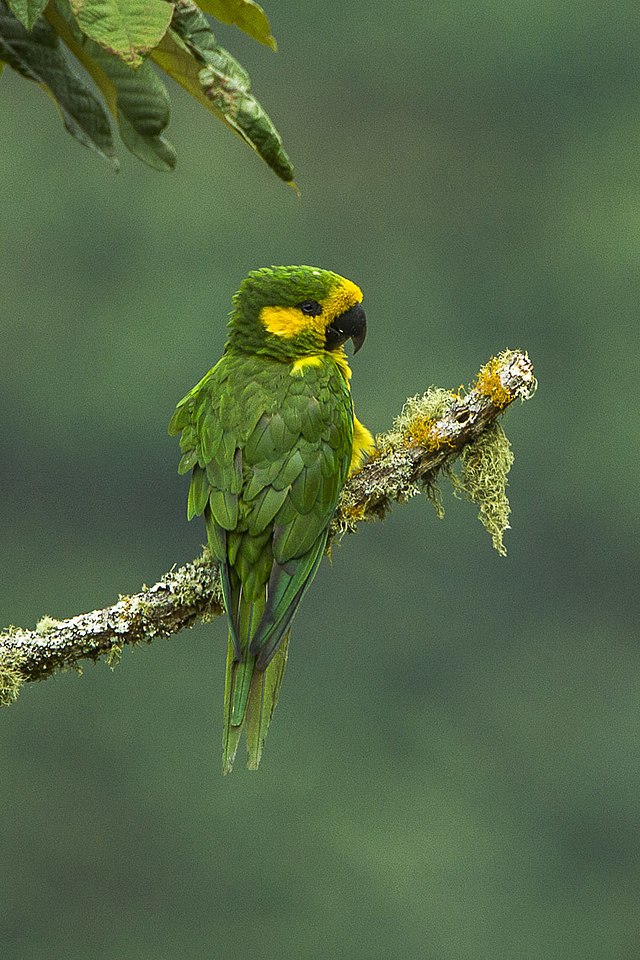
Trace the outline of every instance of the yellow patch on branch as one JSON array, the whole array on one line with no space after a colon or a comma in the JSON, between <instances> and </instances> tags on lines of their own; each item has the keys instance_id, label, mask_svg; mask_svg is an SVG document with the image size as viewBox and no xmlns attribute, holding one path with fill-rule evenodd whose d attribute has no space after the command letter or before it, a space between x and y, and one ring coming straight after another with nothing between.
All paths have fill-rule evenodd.
<instances>
[{"instance_id":1,"label":"yellow patch on branch","mask_svg":"<svg viewBox=\"0 0 640 960\"><path fill-rule=\"evenodd\" d=\"M473 386L478 392L489 397L497 408L501 409L509 404L514 399L509 390L504 386L500 377L500 372L503 367L503 363L504 357L501 355L490 359L486 365L481 368Z\"/></svg>"},{"instance_id":2,"label":"yellow patch on branch","mask_svg":"<svg viewBox=\"0 0 640 960\"><path fill-rule=\"evenodd\" d=\"M407 444L411 447L421 447L428 451L434 451L445 445L452 445L449 438L440 434L436 428L437 419L421 416L416 416L406 425L404 433Z\"/></svg>"}]
</instances>

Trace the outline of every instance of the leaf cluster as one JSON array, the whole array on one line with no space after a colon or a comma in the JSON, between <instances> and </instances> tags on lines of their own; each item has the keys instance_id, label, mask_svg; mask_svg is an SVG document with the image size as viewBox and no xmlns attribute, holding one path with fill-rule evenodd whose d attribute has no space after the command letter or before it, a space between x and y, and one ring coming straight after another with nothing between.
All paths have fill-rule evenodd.
<instances>
[{"instance_id":1,"label":"leaf cluster","mask_svg":"<svg viewBox=\"0 0 640 960\"><path fill-rule=\"evenodd\" d=\"M70 135L117 167L112 120L127 150L158 171L174 168L177 152L164 134L172 113L170 101L161 73L179 83L190 95L250 146L282 180L293 185L293 169L274 124L251 92L249 75L233 56L218 44L205 11L224 23L233 24L271 49L277 49L266 14L254 0L201 0L200 7L186 0L0 0L0 74L6 63L20 75L40 85L55 101Z\"/></svg>"}]
</instances>

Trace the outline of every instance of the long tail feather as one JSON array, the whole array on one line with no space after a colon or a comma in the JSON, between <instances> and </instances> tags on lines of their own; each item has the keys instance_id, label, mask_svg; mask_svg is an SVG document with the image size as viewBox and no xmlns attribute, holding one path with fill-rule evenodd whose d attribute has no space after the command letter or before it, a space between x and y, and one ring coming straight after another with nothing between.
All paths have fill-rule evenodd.
<instances>
[{"instance_id":1,"label":"long tail feather","mask_svg":"<svg viewBox=\"0 0 640 960\"><path fill-rule=\"evenodd\" d=\"M229 638L225 688L225 710L223 740L223 773L231 773L243 729L246 733L247 753L247 766L251 769L258 768L271 719L277 702L287 660L289 637L287 633L265 671L255 669L253 657L249 668L249 662L238 662L235 658L233 640ZM246 699L235 691L243 688L249 678ZM244 709L240 711L241 702L244 701ZM235 723L236 714L241 718Z\"/></svg>"},{"instance_id":2,"label":"long tail feather","mask_svg":"<svg viewBox=\"0 0 640 960\"><path fill-rule=\"evenodd\" d=\"M222 766L224 774L231 773L243 727L242 723L234 726L231 722L233 703L233 693L235 672L238 662L235 656L235 648L233 640L230 634L228 645L225 682L224 705L223 748L223 759Z\"/></svg>"},{"instance_id":3,"label":"long tail feather","mask_svg":"<svg viewBox=\"0 0 640 960\"><path fill-rule=\"evenodd\" d=\"M231 665L227 662L227 671L231 670L230 684L231 712L230 723L235 726L242 724L246 708L255 661L255 657L250 650L250 643L264 611L265 603L265 598L261 597L250 602L246 602L240 599L238 607L238 619L236 632L231 625L229 632L229 642L233 644L235 662ZM237 637L240 643L240 657L237 650Z\"/></svg>"},{"instance_id":4,"label":"long tail feather","mask_svg":"<svg viewBox=\"0 0 640 960\"><path fill-rule=\"evenodd\" d=\"M278 701L279 692L285 669L288 656L289 635L287 633L265 671L255 670L253 676L246 715L247 763L248 768L254 770L258 769L265 741L273 714Z\"/></svg>"},{"instance_id":5,"label":"long tail feather","mask_svg":"<svg viewBox=\"0 0 640 960\"><path fill-rule=\"evenodd\" d=\"M241 724L244 718L250 691L252 678L254 671L255 657L251 655L247 655L247 659L240 661L236 661L232 668L233 676L232 680L233 686L231 701L231 717L230 721L232 725L237 726Z\"/></svg>"}]
</instances>

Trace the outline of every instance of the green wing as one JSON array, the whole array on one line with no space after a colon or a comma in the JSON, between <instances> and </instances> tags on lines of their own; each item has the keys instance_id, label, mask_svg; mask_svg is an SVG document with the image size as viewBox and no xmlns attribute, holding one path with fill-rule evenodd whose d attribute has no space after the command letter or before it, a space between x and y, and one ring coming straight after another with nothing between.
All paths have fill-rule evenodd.
<instances>
[{"instance_id":1,"label":"green wing","mask_svg":"<svg viewBox=\"0 0 640 960\"><path fill-rule=\"evenodd\" d=\"M307 588L312 581L324 552L329 524L348 471L352 442L351 400L345 386L332 372L311 370L303 379L290 376L286 366L280 385L282 399L277 407L268 408L257 421L243 449L246 481L240 500L241 519L238 530L238 555L241 560L247 551L247 542L266 539L263 556L266 564L257 573L266 597L265 609L251 641L250 651L256 658L256 667L262 671L267 667L288 627Z\"/></svg>"},{"instance_id":2,"label":"green wing","mask_svg":"<svg viewBox=\"0 0 640 960\"><path fill-rule=\"evenodd\" d=\"M204 514L208 540L213 557L220 561L222 587L225 606L228 612L231 602L231 591L228 566L226 562L226 529L213 522L209 503L211 496L226 490L221 504L227 508L227 522L232 528L237 518L237 493L242 485L235 456L237 447L233 435L223 436L223 421L221 417L221 405L225 388L229 375L228 365L224 356L179 403L168 427L169 435L181 433L180 444L182 455L178 468L180 475L192 471L187 504L187 519ZM234 624L229 620L235 652L240 656L240 647ZM209 474L213 475L220 486L212 487Z\"/></svg>"}]
</instances>

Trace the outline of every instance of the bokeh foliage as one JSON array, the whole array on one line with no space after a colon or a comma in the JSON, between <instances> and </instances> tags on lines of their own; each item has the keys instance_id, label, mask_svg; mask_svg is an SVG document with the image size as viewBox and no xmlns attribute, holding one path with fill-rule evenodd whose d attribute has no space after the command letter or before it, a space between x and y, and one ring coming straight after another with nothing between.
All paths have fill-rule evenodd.
<instances>
[{"instance_id":1,"label":"bokeh foliage","mask_svg":"<svg viewBox=\"0 0 640 960\"><path fill-rule=\"evenodd\" d=\"M270 8L280 57L221 25L216 33L243 61L285 131L298 167L301 200L262 170L235 137L216 137L206 113L177 90L171 135L183 148L173 177L154 176L125 155L120 177L60 136L51 106L9 69L1 76L3 388L1 621L26 624L104 605L197 553L205 533L185 520L186 485L176 474L179 451L164 431L175 404L221 353L230 296L248 269L270 263L314 262L350 276L364 288L368 341L354 361L353 389L359 417L374 430L386 429L406 398L432 383L457 388L491 354L511 345L528 349L541 384L534 401L506 416L516 460L510 475L511 524L505 560L495 554L470 505L447 498L444 522L417 500L347 540L321 571L297 619L287 676L262 769L223 779L218 772L225 637L221 622L124 657L113 673L105 666L27 687L0 723L3 870L0 874L0 929L4 960L209 960L211 956L359 960L624 960L637 954L640 844L639 523L634 443L640 424L636 393L640 226L640 35L636 2L408 3L400 18L383 3L304 7L284 0Z\"/></svg>"},{"instance_id":2,"label":"bokeh foliage","mask_svg":"<svg viewBox=\"0 0 640 960\"><path fill-rule=\"evenodd\" d=\"M271 49L276 49L266 14L254 0L204 0L201 9L189 0L146 0L5 0L0 0L0 60L48 92L60 109L66 129L73 137L118 167L108 113L115 119L122 142L132 154L157 170L171 170L176 164L176 152L163 133L171 118L168 92L151 60L241 138L285 181L293 184L293 169L273 122L251 92L248 72L217 42L203 9L225 23L233 24ZM84 80L78 71L79 65L87 72Z\"/></svg>"}]
</instances>

